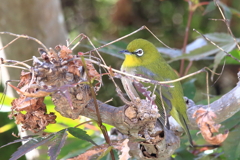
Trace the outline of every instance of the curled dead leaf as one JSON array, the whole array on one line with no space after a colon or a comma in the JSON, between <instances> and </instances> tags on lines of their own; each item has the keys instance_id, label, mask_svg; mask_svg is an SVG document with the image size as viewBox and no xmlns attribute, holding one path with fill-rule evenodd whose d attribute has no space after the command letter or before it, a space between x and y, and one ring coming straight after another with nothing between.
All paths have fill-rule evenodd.
<instances>
[{"instance_id":1,"label":"curled dead leaf","mask_svg":"<svg viewBox=\"0 0 240 160\"><path fill-rule=\"evenodd\" d=\"M69 54L73 53L71 52L73 51L64 45L62 46L58 45L59 49L60 47L59 57L63 59L69 59L73 58L73 56Z\"/></svg>"},{"instance_id":2,"label":"curled dead leaf","mask_svg":"<svg viewBox=\"0 0 240 160\"><path fill-rule=\"evenodd\" d=\"M47 92L47 91L40 90L36 92L31 93L27 92L24 92L22 91L18 88L14 86L9 83L8 85L12 87L14 89L20 94L24 95L28 97L44 97L49 95L50 93L51 95L51 92ZM29 89L31 89L30 87Z\"/></svg>"},{"instance_id":3,"label":"curled dead leaf","mask_svg":"<svg viewBox=\"0 0 240 160\"><path fill-rule=\"evenodd\" d=\"M214 120L212 119L216 118L216 114L214 112L206 110L207 109L200 108L193 114L193 118L196 118L196 121L203 137L207 142L214 145L218 145L222 143L228 136L229 132L227 131L226 133L222 134L213 135L215 134L213 133L218 133L221 126L221 124L216 124Z\"/></svg>"}]
</instances>

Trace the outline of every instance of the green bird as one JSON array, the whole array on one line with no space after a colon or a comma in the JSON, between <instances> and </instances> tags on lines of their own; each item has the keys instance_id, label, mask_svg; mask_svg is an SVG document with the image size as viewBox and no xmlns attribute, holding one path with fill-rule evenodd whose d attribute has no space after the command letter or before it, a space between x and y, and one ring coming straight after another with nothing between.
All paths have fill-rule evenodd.
<instances>
[{"instance_id":1,"label":"green bird","mask_svg":"<svg viewBox=\"0 0 240 160\"><path fill-rule=\"evenodd\" d=\"M159 119L162 125L169 129L170 127L168 122L168 118L169 114L179 123L186 133L189 139L191 145L192 145L192 141L190 133L187 125L188 119L186 111L186 104L183 97L183 92L182 87L180 82L173 83L159 86L159 84L156 88L154 84L139 82L134 81L124 76L121 79L124 88L128 95L130 99L135 98L131 95L144 99L152 100L151 96L153 96L151 92L155 91L156 98L153 103L158 106L160 117ZM129 43L126 50L120 51L125 54L125 59L121 67L121 71L134 75L158 81L164 81L173 80L179 78L175 72L163 58L154 45L150 42L146 40L142 39L136 39Z\"/></svg>"}]
</instances>

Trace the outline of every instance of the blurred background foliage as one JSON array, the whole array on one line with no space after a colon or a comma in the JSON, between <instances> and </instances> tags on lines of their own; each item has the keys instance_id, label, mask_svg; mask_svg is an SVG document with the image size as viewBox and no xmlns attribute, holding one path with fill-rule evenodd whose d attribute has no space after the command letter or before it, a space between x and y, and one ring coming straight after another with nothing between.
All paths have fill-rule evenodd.
<instances>
[{"instance_id":1,"label":"blurred background foliage","mask_svg":"<svg viewBox=\"0 0 240 160\"><path fill-rule=\"evenodd\" d=\"M97 47L134 31L144 25L148 27L159 39L172 48L182 49L189 13L189 2L182 0L92 0L61 0L61 4L64 15L66 29L70 39L75 38L78 34L83 33L89 37ZM197 148L187 148L186 144L187 140L183 137L181 148L179 148L173 158L178 159L194 159L234 159L240 157L236 150L232 149L232 138L228 138L222 147L218 146L208 146L199 134L196 136L197 131L192 131L193 139L200 146ZM215 21L209 19L222 19L221 15L218 9L212 5L204 5L197 8L194 12L189 30L188 45L201 36L192 30L194 28L204 34L221 32L228 33L226 25L221 21ZM107 64L114 68L119 69L123 60L119 54L118 56L118 51L123 50L130 41L137 38L144 38L149 40L154 43L157 47L164 47L148 31L143 30L119 42L113 44L102 49L102 55ZM238 80L236 75L240 67L235 61L226 65L220 78L215 76L213 81L210 82L210 90L211 98L216 99L227 92L234 87ZM184 93L195 101L201 104L206 103L206 75L203 73L183 81ZM240 37L239 25L240 19L240 9L239 0L222 0L221 2L225 5L224 12L230 20L230 27L235 37ZM75 140L74 137L69 136L68 140L62 150L59 157L68 157L82 153L92 146L90 143L79 140ZM0 131L0 146L5 144L13 140L11 133L17 133L17 129L13 124L14 120L9 121L7 112L1 112ZM118 97L115 91L115 88L107 76L103 77L104 85L98 93L97 98L103 102L113 98L109 104L119 106L123 104ZM57 124L49 125L45 132L55 132L67 127L72 127L88 119L81 116L80 120L72 120L58 115ZM80 127L88 132L92 137L96 143L101 144L105 142L96 124L87 124ZM194 61L188 73L196 71L204 67L213 67L214 54L207 60ZM234 125L229 123L232 120L238 119L240 115L236 114L226 122L224 122L223 129L235 129L235 132L231 132L229 137L235 138L239 132L238 125L240 120L236 120ZM1 149L2 154L7 160L20 144L16 144ZM75 49L75 53L87 51L93 48L85 40ZM179 73L180 60L169 63ZM46 102L49 111L54 111L54 107L49 98ZM223 66L221 62L216 71L221 72ZM5 99L4 105L9 105L11 99ZM4 106L3 109L9 110L9 107ZM238 149L239 141L234 147ZM189 62L185 61L185 69ZM42 159L46 159L46 155L42 155ZM109 131L111 126L106 125ZM213 2L208 0L200 2ZM119 85L121 86L120 80L117 80Z\"/></svg>"}]
</instances>

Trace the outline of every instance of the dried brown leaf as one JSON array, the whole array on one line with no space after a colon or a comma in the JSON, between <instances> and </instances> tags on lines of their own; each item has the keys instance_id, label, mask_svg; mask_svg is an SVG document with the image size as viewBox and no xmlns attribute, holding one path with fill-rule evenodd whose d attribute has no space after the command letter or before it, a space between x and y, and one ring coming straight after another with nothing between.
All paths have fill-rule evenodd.
<instances>
[{"instance_id":1,"label":"dried brown leaf","mask_svg":"<svg viewBox=\"0 0 240 160\"><path fill-rule=\"evenodd\" d=\"M70 64L72 65L68 65L68 72L73 73L75 75L79 76L80 78L79 66L78 66L74 64Z\"/></svg>"},{"instance_id":2,"label":"dried brown leaf","mask_svg":"<svg viewBox=\"0 0 240 160\"><path fill-rule=\"evenodd\" d=\"M69 59L73 58L73 56L69 54L73 53L71 52L73 51L64 45L59 47L61 48L61 49L59 53L59 57L63 59Z\"/></svg>"},{"instance_id":3,"label":"dried brown leaf","mask_svg":"<svg viewBox=\"0 0 240 160\"><path fill-rule=\"evenodd\" d=\"M196 121L199 127L203 137L207 142L214 145L218 145L222 143L227 137L229 132L223 133L225 134L220 134L214 135L214 133L218 133L219 129L221 126L220 124L216 124L214 120L212 119L216 118L216 114L214 112L205 110L206 109L200 108L193 114L193 118L196 118Z\"/></svg>"},{"instance_id":4,"label":"dried brown leaf","mask_svg":"<svg viewBox=\"0 0 240 160\"><path fill-rule=\"evenodd\" d=\"M121 156L120 154L119 156L119 160L128 160L128 159L132 157L129 155L129 153L130 149L128 145L128 141L130 140L126 139L122 142Z\"/></svg>"},{"instance_id":5,"label":"dried brown leaf","mask_svg":"<svg viewBox=\"0 0 240 160\"><path fill-rule=\"evenodd\" d=\"M28 92L24 92L22 91L18 88L14 86L9 83L8 85L10 86L18 92L18 94L21 94L28 97L43 97L47 96L51 94L51 92L49 92L41 90L34 92L30 93ZM28 88L30 91L32 89L33 91L33 88Z\"/></svg>"},{"instance_id":6,"label":"dried brown leaf","mask_svg":"<svg viewBox=\"0 0 240 160\"><path fill-rule=\"evenodd\" d=\"M24 85L29 83L31 80L31 76L32 76L31 72L25 72L23 71L21 72L20 81L17 87L20 88L24 86Z\"/></svg>"}]
</instances>

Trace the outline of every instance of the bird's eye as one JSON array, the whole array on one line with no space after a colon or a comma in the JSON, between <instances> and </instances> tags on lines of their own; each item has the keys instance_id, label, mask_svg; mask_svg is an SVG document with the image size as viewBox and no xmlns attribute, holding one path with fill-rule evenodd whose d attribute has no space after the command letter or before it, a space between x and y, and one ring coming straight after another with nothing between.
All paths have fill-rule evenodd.
<instances>
[{"instance_id":1,"label":"bird's eye","mask_svg":"<svg viewBox=\"0 0 240 160\"><path fill-rule=\"evenodd\" d=\"M142 57L144 53L142 49L138 49L135 51L136 55L140 57L141 55Z\"/></svg>"}]
</instances>

